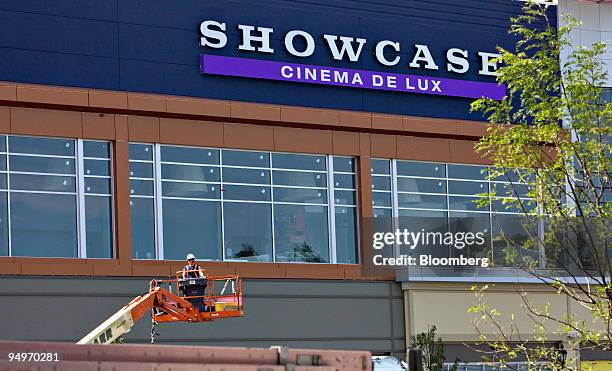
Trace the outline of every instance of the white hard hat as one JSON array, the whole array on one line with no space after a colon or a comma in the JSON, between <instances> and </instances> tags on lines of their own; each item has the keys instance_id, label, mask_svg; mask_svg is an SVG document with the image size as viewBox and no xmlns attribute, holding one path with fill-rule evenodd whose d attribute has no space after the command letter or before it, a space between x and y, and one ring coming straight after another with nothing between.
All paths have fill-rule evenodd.
<instances>
[{"instance_id":1,"label":"white hard hat","mask_svg":"<svg viewBox=\"0 0 612 371\"><path fill-rule=\"evenodd\" d=\"M196 259L195 255L191 253L187 254L186 260Z\"/></svg>"}]
</instances>

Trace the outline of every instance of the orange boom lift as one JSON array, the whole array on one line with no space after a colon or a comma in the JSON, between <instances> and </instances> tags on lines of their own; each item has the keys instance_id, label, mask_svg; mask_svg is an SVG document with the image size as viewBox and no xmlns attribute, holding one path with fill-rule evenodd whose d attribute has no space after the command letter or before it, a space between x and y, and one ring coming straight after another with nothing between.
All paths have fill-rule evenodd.
<instances>
[{"instance_id":1,"label":"orange boom lift","mask_svg":"<svg viewBox=\"0 0 612 371\"><path fill-rule=\"evenodd\" d=\"M110 317L76 344L108 344L131 330L135 323L143 317L147 312L151 313L152 322L151 343L154 342L156 324L164 322L207 322L222 318L243 317L242 283L240 275L210 276L206 270L177 271L174 279L160 280L152 280L148 292L134 299ZM170 290L162 289L161 284L168 284ZM172 286L176 287L176 294L172 292Z\"/></svg>"}]
</instances>

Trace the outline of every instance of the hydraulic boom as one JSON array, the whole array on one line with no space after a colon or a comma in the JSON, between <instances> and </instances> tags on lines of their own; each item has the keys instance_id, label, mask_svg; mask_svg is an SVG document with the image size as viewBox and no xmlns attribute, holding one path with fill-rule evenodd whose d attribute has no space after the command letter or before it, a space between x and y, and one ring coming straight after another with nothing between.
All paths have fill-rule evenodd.
<instances>
[{"instance_id":1,"label":"hydraulic boom","mask_svg":"<svg viewBox=\"0 0 612 371\"><path fill-rule=\"evenodd\" d=\"M122 335L130 331L136 322L142 318L147 312L151 313L152 320L154 325L161 322L174 322L179 321L191 323L212 321L219 318L243 317L242 288L241 279L238 275L218 276L210 276L207 271L200 269L196 271L182 271L176 272L176 278L168 280L151 280L149 292L137 297L114 314L78 342L77 344L107 344L112 342ZM175 283L178 295L159 286L160 283ZM222 282L223 286L217 284Z\"/></svg>"}]
</instances>

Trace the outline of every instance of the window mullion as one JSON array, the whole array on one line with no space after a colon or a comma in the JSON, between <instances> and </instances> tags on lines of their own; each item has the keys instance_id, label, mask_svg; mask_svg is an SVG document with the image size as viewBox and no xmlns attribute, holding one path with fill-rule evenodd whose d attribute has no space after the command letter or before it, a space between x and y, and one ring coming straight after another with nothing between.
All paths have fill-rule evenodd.
<instances>
[{"instance_id":1,"label":"window mullion","mask_svg":"<svg viewBox=\"0 0 612 371\"><path fill-rule=\"evenodd\" d=\"M334 185L333 162L333 156L327 156L327 178L328 188L327 192L328 202L328 215L329 245L329 250L330 257L329 261L334 264L337 263L336 248L336 241L335 237L336 233L335 226L335 202Z\"/></svg>"},{"instance_id":2,"label":"window mullion","mask_svg":"<svg viewBox=\"0 0 612 371\"><path fill-rule=\"evenodd\" d=\"M5 138L6 156L7 192L7 216L8 224L7 222L8 230L8 256L12 256L11 220L11 191L10 172L9 149L8 138L8 134Z\"/></svg>"},{"instance_id":3,"label":"window mullion","mask_svg":"<svg viewBox=\"0 0 612 371\"><path fill-rule=\"evenodd\" d=\"M393 158L390 162L391 170L390 168L391 182L391 191L392 201L391 199L392 207L392 227L394 231L399 229L399 204L398 200L397 175L397 160ZM399 257L401 254L400 248L398 244L395 244L394 249L394 253L396 257Z\"/></svg>"},{"instance_id":4,"label":"window mullion","mask_svg":"<svg viewBox=\"0 0 612 371\"><path fill-rule=\"evenodd\" d=\"M161 168L161 144L154 144L153 162L154 166L154 195L155 225L156 247L157 260L164 260L163 235L162 189Z\"/></svg>"},{"instance_id":5,"label":"window mullion","mask_svg":"<svg viewBox=\"0 0 612 371\"><path fill-rule=\"evenodd\" d=\"M78 239L78 257L83 258L87 258L87 251L86 221L85 198L85 182L84 171L83 148L83 139L76 139L76 161L75 166L76 166L77 206Z\"/></svg>"}]
</instances>

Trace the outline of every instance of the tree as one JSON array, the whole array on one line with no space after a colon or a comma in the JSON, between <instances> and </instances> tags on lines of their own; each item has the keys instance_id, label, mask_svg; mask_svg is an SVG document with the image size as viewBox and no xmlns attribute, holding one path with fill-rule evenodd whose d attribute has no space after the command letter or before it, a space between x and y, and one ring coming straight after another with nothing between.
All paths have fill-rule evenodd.
<instances>
[{"instance_id":1,"label":"tree","mask_svg":"<svg viewBox=\"0 0 612 371\"><path fill-rule=\"evenodd\" d=\"M423 369L426 371L442 371L443 369L445 359L444 348L441 338L435 339L435 334L437 329L435 325L428 327L428 331L412 336L410 341L411 346L421 350L423 365Z\"/></svg>"},{"instance_id":2,"label":"tree","mask_svg":"<svg viewBox=\"0 0 612 371\"><path fill-rule=\"evenodd\" d=\"M525 5L522 14L512 19L509 32L519 40L514 50L499 49L501 66L496 80L507 87L507 95L500 101L483 98L472 103L472 110L481 112L489 122L487 133L476 146L476 150L492 162L488 177L492 179L505 178L512 186L502 189L492 189L481 202L501 204L520 213L524 232L517 238L503 229L499 238L505 245L503 258L497 258L496 263L517 267L549 287L552 291L584 309L590 318L581 320L572 315L556 316L551 314L550 307L534 304L524 290L520 289L523 307L534 325L532 339L520 339L516 325L501 323L501 311L486 304L486 286L476 289L478 301L470 310L478 315L477 328L483 341L492 349L489 356L505 363L524 357L529 363L544 362L552 369L567 369L571 363L561 364L562 351L551 346L546 334L555 333L575 340L573 345L603 350L612 350L610 323L612 308L612 263L609 249L611 151L610 124L612 120L612 104L603 102L601 92L607 77L600 58L606 45L596 42L589 48L571 46L570 32L577 22L567 16L563 26L555 27L549 19L547 6L530 2ZM479 330L484 326L497 335L494 340Z\"/></svg>"}]
</instances>

